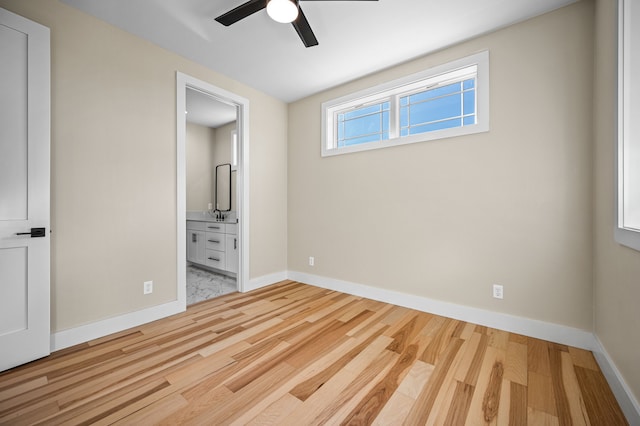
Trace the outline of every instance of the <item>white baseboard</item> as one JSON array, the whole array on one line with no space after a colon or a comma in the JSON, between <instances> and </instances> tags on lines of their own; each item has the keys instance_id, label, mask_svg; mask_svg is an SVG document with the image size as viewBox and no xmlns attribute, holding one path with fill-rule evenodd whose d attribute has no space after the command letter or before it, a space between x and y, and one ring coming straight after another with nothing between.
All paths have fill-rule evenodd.
<instances>
[{"instance_id":1,"label":"white baseboard","mask_svg":"<svg viewBox=\"0 0 640 426\"><path fill-rule=\"evenodd\" d=\"M596 335L594 336L597 348L593 350L594 355L616 398L626 418L630 425L640 425L640 403L634 396L631 390L627 384L613 361Z\"/></svg>"},{"instance_id":2,"label":"white baseboard","mask_svg":"<svg viewBox=\"0 0 640 426\"><path fill-rule=\"evenodd\" d=\"M281 272L274 273L251 279L249 281L247 288L242 289L242 292L246 292L258 289L287 279L288 274L287 271L279 271Z\"/></svg>"},{"instance_id":3,"label":"white baseboard","mask_svg":"<svg viewBox=\"0 0 640 426\"><path fill-rule=\"evenodd\" d=\"M185 302L174 301L169 303L152 307L138 311L103 320L70 329L57 332L51 335L51 350L52 352L83 343L163 318L179 313L184 312L186 308ZM270 274L249 280L248 288L243 289L244 292L258 289L287 279L287 271Z\"/></svg>"},{"instance_id":4,"label":"white baseboard","mask_svg":"<svg viewBox=\"0 0 640 426\"><path fill-rule=\"evenodd\" d=\"M288 274L289 279L316 286L405 307L502 330L589 350L595 350L597 345L592 333L584 330L546 322L451 303L365 285L309 274L290 270Z\"/></svg>"},{"instance_id":5,"label":"white baseboard","mask_svg":"<svg viewBox=\"0 0 640 426\"><path fill-rule=\"evenodd\" d=\"M115 333L176 314L185 311L186 307L185 304L176 301L152 307L126 314L77 327L57 332L51 335L51 350L52 352L83 343Z\"/></svg>"}]
</instances>

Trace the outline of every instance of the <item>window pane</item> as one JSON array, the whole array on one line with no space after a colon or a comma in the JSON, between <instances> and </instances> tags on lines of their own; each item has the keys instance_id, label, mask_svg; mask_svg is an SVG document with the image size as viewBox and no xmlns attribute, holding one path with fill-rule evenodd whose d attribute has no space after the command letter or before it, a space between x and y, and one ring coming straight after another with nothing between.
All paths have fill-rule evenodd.
<instances>
[{"instance_id":1,"label":"window pane","mask_svg":"<svg viewBox=\"0 0 640 426\"><path fill-rule=\"evenodd\" d=\"M373 135L368 135L350 139L348 139L339 143L339 147L344 147L349 146L356 145L369 142L380 141L383 135L379 134L371 134ZM388 133L387 138L388 140Z\"/></svg>"},{"instance_id":2,"label":"window pane","mask_svg":"<svg viewBox=\"0 0 640 426\"><path fill-rule=\"evenodd\" d=\"M410 134L416 134L439 130L456 127L461 127L461 119L459 118L454 119L425 124L419 126L411 127Z\"/></svg>"},{"instance_id":3,"label":"window pane","mask_svg":"<svg viewBox=\"0 0 640 426\"><path fill-rule=\"evenodd\" d=\"M400 137L420 133L454 127L460 127L464 125L471 125L476 123L475 84L474 78L426 90L425 91L402 97L400 101Z\"/></svg>"},{"instance_id":4,"label":"window pane","mask_svg":"<svg viewBox=\"0 0 640 426\"><path fill-rule=\"evenodd\" d=\"M416 103L425 100L433 99L434 98L453 94L461 92L461 82L454 83L444 86L426 90L426 91L414 94L410 96L410 103Z\"/></svg>"},{"instance_id":5,"label":"window pane","mask_svg":"<svg viewBox=\"0 0 640 426\"><path fill-rule=\"evenodd\" d=\"M351 138L359 136L366 134L375 133L381 132L380 119L379 115L371 115L358 118L345 122L345 138Z\"/></svg>"},{"instance_id":6,"label":"window pane","mask_svg":"<svg viewBox=\"0 0 640 426\"><path fill-rule=\"evenodd\" d=\"M463 93L464 101L464 108L463 113L464 115L473 114L475 113L475 91L468 91Z\"/></svg>"},{"instance_id":7,"label":"window pane","mask_svg":"<svg viewBox=\"0 0 640 426\"><path fill-rule=\"evenodd\" d=\"M409 121L411 126L443 119L459 116L461 115L461 95L452 95L440 98L410 106L410 119Z\"/></svg>"},{"instance_id":8,"label":"window pane","mask_svg":"<svg viewBox=\"0 0 640 426\"><path fill-rule=\"evenodd\" d=\"M365 115L372 114L376 113L381 111L382 104L378 104L374 105L360 108L343 114L344 116L344 120L347 120Z\"/></svg>"},{"instance_id":9,"label":"window pane","mask_svg":"<svg viewBox=\"0 0 640 426\"><path fill-rule=\"evenodd\" d=\"M341 147L363 143L388 139L389 131L389 112L390 104L388 101L372 105L364 106L351 111L337 114L338 122L338 146Z\"/></svg>"},{"instance_id":10,"label":"window pane","mask_svg":"<svg viewBox=\"0 0 640 426\"><path fill-rule=\"evenodd\" d=\"M405 106L400 108L400 126L403 128L408 126L408 108ZM402 98L406 100L408 98Z\"/></svg>"}]
</instances>

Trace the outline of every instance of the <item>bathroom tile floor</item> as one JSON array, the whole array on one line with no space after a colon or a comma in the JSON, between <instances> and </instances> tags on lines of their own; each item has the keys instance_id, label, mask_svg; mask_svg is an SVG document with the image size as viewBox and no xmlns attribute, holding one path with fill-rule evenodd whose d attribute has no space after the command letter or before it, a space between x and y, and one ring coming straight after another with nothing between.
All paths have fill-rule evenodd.
<instances>
[{"instance_id":1,"label":"bathroom tile floor","mask_svg":"<svg viewBox=\"0 0 640 426\"><path fill-rule=\"evenodd\" d=\"M191 265L187 265L187 305L189 305L237 291L237 283L235 278L230 277L195 267Z\"/></svg>"}]
</instances>

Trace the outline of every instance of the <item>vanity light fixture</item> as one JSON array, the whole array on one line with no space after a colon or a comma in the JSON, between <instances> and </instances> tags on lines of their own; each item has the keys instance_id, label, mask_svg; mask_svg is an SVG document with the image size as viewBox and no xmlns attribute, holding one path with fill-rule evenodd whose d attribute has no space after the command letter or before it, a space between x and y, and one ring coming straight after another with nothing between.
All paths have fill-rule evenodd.
<instances>
[{"instance_id":1,"label":"vanity light fixture","mask_svg":"<svg viewBox=\"0 0 640 426\"><path fill-rule=\"evenodd\" d=\"M298 7L296 1L288 0L270 0L266 7L267 12L270 17L277 22L282 23L290 23L294 21L298 16Z\"/></svg>"}]
</instances>

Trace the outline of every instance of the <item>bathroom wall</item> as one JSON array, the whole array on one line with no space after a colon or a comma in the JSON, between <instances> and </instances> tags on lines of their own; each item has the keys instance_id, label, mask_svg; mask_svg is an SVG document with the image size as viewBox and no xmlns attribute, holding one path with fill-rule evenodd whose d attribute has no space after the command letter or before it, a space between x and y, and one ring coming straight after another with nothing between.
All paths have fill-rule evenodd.
<instances>
[{"instance_id":1,"label":"bathroom wall","mask_svg":"<svg viewBox=\"0 0 640 426\"><path fill-rule=\"evenodd\" d=\"M214 186L213 185L216 151L216 129L214 129L193 123L187 122L186 129L186 163L187 161L186 174L187 183L186 192L186 205L187 211L197 211L201 212L207 210L208 203L213 203Z\"/></svg>"},{"instance_id":2,"label":"bathroom wall","mask_svg":"<svg viewBox=\"0 0 640 426\"><path fill-rule=\"evenodd\" d=\"M209 203L214 203L214 180L215 168L218 164L231 163L231 132L237 128L235 122L224 125L215 129L193 123L187 122L186 133L187 179L187 211L194 211L199 212L206 211ZM232 198L231 210L236 211L236 173L233 171L231 184Z\"/></svg>"}]
</instances>

